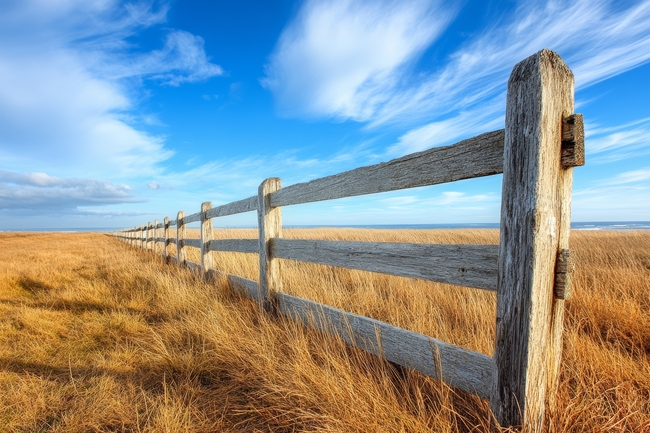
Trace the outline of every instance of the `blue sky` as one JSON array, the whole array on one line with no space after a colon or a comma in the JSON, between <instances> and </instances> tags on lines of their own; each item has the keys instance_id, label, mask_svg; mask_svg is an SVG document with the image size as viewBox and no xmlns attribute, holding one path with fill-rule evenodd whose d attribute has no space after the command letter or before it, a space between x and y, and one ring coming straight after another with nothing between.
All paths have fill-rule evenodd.
<instances>
[{"instance_id":1,"label":"blue sky","mask_svg":"<svg viewBox=\"0 0 650 433\"><path fill-rule=\"evenodd\" d=\"M574 170L573 221L649 221L650 213L650 1L381 1L324 0L302 1L225 1L5 0L0 5L0 229L51 227L128 227L175 215L178 210L197 212L203 200L217 205L251 196L265 177L282 177L284 186L394 158L504 127L506 82L515 63L545 47L560 53L576 76L576 112L585 114L587 165ZM501 176L435 186L284 208L284 224L415 224L499 222ZM253 214L215 220L217 226L255 225Z\"/></svg>"}]
</instances>

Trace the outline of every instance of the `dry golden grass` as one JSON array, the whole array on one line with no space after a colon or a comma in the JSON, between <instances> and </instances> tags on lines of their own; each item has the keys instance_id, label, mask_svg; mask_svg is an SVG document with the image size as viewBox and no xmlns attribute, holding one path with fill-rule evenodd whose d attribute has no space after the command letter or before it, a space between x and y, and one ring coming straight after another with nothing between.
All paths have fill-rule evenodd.
<instances>
[{"instance_id":1,"label":"dry golden grass","mask_svg":"<svg viewBox=\"0 0 650 433\"><path fill-rule=\"evenodd\" d=\"M110 431L157 432L270 431L405 432L428 431L490 431L489 404L416 373L389 364L287 320L260 314L253 302L233 294L225 282L207 283L187 271L163 263L160 258L100 234L0 234L0 431L67 432ZM577 259L573 299L567 303L566 327L558 410L548 415L549 432L650 431L650 232L573 232L571 243ZM494 339L495 296L489 292L316 265L283 262L285 291L384 321L491 355ZM320 229L285 231L285 237L440 243L497 243L498 233L492 230L366 230ZM255 255L217 254L218 268L256 280L257 264ZM255 237L255 231L226 230L216 232L217 237ZM189 259L199 261L193 250Z\"/></svg>"}]
</instances>

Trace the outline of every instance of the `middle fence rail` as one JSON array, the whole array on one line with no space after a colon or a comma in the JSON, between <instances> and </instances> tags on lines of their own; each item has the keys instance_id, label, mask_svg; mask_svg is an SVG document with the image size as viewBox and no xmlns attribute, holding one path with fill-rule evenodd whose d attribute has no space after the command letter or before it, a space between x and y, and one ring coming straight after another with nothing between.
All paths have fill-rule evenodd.
<instances>
[{"instance_id":1,"label":"middle fence rail","mask_svg":"<svg viewBox=\"0 0 650 433\"><path fill-rule=\"evenodd\" d=\"M255 196L216 207L204 201L199 212L187 215L181 210L176 218L119 231L113 235L137 247L158 251L160 243L165 258L205 275L219 273L210 253L215 251L259 254L260 267L259 282L228 274L230 284L258 302L263 309L277 312L311 327L339 336L352 345L491 401L497 419L502 426L525 425L532 431L541 430L547 392L553 392L557 371L537 371L532 365L559 363L558 341L562 328L551 324L562 320L563 302L569 296L568 235L572 167L584 164L582 115L573 114L573 76L560 57L551 51L543 50L516 65L509 82L506 129L482 134L446 147L435 148L382 163L282 188L280 178L265 179ZM283 239L281 207L438 184L504 173L500 245L451 245ZM468 350L370 318L283 293L279 258L428 280L498 292L498 318L495 358ZM212 239L212 219L256 210L258 219L258 239ZM186 238L186 225L200 221L200 239ZM201 263L187 261L186 248L201 249ZM525 348L513 354L507 347L522 334L527 340L516 343ZM174 243L177 249L176 257L169 256L166 249ZM506 328L498 322L506 317L513 324ZM521 138L517 134L524 127L528 136ZM544 270L529 270L531 262ZM534 324L540 314L545 325ZM171 226L176 226L176 236L171 235Z\"/></svg>"}]
</instances>

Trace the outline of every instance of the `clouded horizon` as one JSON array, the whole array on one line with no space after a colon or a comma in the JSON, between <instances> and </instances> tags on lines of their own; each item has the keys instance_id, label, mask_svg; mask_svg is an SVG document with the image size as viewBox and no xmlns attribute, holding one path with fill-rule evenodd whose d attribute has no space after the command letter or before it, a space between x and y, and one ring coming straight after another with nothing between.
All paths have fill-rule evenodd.
<instances>
[{"instance_id":1,"label":"clouded horizon","mask_svg":"<svg viewBox=\"0 0 650 433\"><path fill-rule=\"evenodd\" d=\"M650 63L650 1L555 1L483 2L323 0L264 2L197 2L92 0L10 0L0 7L0 229L59 227L127 227L174 215L181 209L196 213L204 200L217 205L254 195L265 177L281 177L285 186L442 145L503 127L507 78L515 64L545 47L559 52L576 77L576 111L585 115L587 165L574 170L573 221L650 221ZM499 222L501 176L286 208L285 224L412 224ZM254 215L227 218L214 225L253 225Z\"/></svg>"}]
</instances>

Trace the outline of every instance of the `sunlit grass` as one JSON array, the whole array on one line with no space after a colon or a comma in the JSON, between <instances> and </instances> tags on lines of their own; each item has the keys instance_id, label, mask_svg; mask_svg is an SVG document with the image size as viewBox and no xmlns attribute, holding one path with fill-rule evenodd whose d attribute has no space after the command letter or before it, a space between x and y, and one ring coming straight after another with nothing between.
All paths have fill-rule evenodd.
<instances>
[{"instance_id":1,"label":"sunlit grass","mask_svg":"<svg viewBox=\"0 0 650 433\"><path fill-rule=\"evenodd\" d=\"M223 279L209 284L187 271L164 263L159 257L100 234L0 234L0 431L44 431L63 432L118 431L208 432L217 431L336 431L344 432L455 431L490 431L489 405L478 398L447 387L420 374L396 367L288 320L260 313L255 303L233 293ZM573 298L568 303L558 410L547 415L551 431L650 431L650 232L574 232L570 243L577 259ZM370 317L491 355L494 342L495 296L486 291L283 260L283 291ZM493 230L404 230L298 229L284 231L284 237L426 243L498 243L498 232ZM216 265L224 271L257 280L257 255L215 253ZM216 230L215 237L254 238L256 231ZM189 259L199 261L197 251L190 248Z\"/></svg>"}]
</instances>

